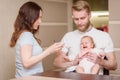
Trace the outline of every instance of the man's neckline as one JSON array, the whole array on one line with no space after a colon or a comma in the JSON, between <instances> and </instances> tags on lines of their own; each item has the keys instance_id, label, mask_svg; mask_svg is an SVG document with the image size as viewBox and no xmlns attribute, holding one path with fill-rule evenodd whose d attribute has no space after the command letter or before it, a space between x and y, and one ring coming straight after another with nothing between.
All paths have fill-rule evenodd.
<instances>
[{"instance_id":1,"label":"man's neckline","mask_svg":"<svg viewBox=\"0 0 120 80\"><path fill-rule=\"evenodd\" d=\"M84 32L82 32L77 29L78 32L83 34L84 33L89 32L93 27L90 25L88 29Z\"/></svg>"}]
</instances>

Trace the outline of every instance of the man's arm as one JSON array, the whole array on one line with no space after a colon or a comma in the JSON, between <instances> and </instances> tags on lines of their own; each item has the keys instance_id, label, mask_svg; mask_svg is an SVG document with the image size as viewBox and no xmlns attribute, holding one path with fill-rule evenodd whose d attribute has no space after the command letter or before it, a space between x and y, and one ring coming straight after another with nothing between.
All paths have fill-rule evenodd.
<instances>
[{"instance_id":1,"label":"man's arm","mask_svg":"<svg viewBox=\"0 0 120 80\"><path fill-rule=\"evenodd\" d=\"M67 55L63 53L58 53L56 56L55 61L54 59L54 64L56 67L63 68L67 68L68 67L77 65L78 61L79 60L70 61Z\"/></svg>"},{"instance_id":2,"label":"man's arm","mask_svg":"<svg viewBox=\"0 0 120 80\"><path fill-rule=\"evenodd\" d=\"M117 69L117 64L116 57L114 52L110 52L112 53L107 53L106 56L107 60L103 59L103 58L98 56L95 54L88 54L88 59L93 62L96 63L97 63L106 69L110 70L114 70Z\"/></svg>"},{"instance_id":3,"label":"man's arm","mask_svg":"<svg viewBox=\"0 0 120 80\"><path fill-rule=\"evenodd\" d=\"M110 53L107 53L106 56L107 60L104 59L103 61L103 58L101 62L99 62L100 65L104 67L104 68L109 70L113 70L117 69L117 64L116 57L114 52Z\"/></svg>"},{"instance_id":4,"label":"man's arm","mask_svg":"<svg viewBox=\"0 0 120 80\"><path fill-rule=\"evenodd\" d=\"M73 65L73 64L68 58L65 54L61 53L58 53L56 56L55 61L54 59L54 64L56 67L63 68L69 67Z\"/></svg>"}]
</instances>

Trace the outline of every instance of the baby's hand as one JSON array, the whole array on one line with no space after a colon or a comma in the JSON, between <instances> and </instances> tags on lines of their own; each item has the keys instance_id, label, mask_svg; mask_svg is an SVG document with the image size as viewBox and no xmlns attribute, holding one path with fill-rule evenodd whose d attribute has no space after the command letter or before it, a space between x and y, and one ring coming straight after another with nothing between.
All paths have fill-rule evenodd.
<instances>
[{"instance_id":1,"label":"baby's hand","mask_svg":"<svg viewBox=\"0 0 120 80\"><path fill-rule=\"evenodd\" d=\"M89 51L88 49L85 49L81 50L79 54L79 58L81 58L86 55Z\"/></svg>"},{"instance_id":2,"label":"baby's hand","mask_svg":"<svg viewBox=\"0 0 120 80\"><path fill-rule=\"evenodd\" d=\"M98 57L100 58L104 58L105 57L105 53L101 52L102 53L99 53Z\"/></svg>"}]
</instances>

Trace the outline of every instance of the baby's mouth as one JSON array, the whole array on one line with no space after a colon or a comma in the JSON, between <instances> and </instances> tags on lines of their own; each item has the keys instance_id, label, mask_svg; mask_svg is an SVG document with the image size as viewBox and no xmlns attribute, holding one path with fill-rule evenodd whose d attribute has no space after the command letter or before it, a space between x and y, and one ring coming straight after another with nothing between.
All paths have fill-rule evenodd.
<instances>
[{"instance_id":1,"label":"baby's mouth","mask_svg":"<svg viewBox=\"0 0 120 80\"><path fill-rule=\"evenodd\" d=\"M84 49L88 47L87 46L83 46Z\"/></svg>"}]
</instances>

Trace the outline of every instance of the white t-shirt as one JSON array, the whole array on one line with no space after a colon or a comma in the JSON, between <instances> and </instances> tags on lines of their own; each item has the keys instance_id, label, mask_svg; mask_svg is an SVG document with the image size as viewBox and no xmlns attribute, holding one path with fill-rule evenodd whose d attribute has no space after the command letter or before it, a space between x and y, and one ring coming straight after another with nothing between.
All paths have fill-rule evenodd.
<instances>
[{"instance_id":1,"label":"white t-shirt","mask_svg":"<svg viewBox=\"0 0 120 80\"><path fill-rule=\"evenodd\" d=\"M43 69L42 62L40 62L37 64L28 69L25 69L23 66L20 54L20 47L23 45L31 45L32 47L32 56L34 56L38 55L42 52L42 48L41 47L35 39L32 33L30 32L25 32L21 33L20 37L19 37L15 46L15 50L16 64L16 73L15 77L18 78L26 76L30 76L30 75L38 73L43 72Z\"/></svg>"},{"instance_id":2,"label":"white t-shirt","mask_svg":"<svg viewBox=\"0 0 120 80\"><path fill-rule=\"evenodd\" d=\"M91 30L88 31L83 33L83 32L78 31L80 30L74 30L76 31L66 33L62 39L61 42L65 44L63 49L61 50L65 53L69 55L68 56L70 60L74 60L78 53L79 53L80 49L80 41L82 37L82 36L87 35L92 37L94 42L95 42L95 47L102 50L107 53L110 52L114 51L113 44L113 43L108 33L98 30L93 27L92 26ZM75 66L73 66L68 68L67 67L66 72L74 71L75 70Z\"/></svg>"}]
</instances>

